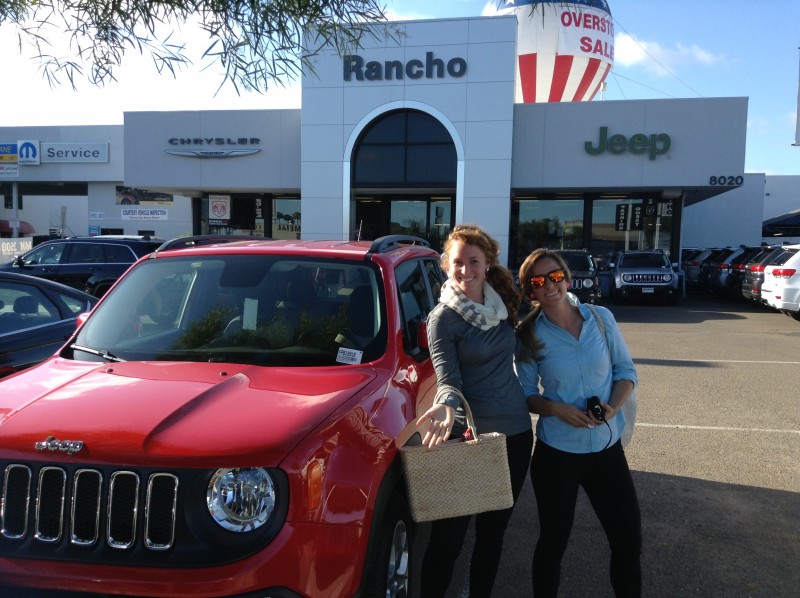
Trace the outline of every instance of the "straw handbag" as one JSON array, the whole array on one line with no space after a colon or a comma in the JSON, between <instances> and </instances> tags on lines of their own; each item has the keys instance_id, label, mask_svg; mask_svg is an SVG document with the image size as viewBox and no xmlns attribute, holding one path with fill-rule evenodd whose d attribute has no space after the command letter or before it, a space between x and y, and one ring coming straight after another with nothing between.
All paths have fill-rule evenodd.
<instances>
[{"instance_id":1,"label":"straw handbag","mask_svg":"<svg viewBox=\"0 0 800 598\"><path fill-rule=\"evenodd\" d=\"M407 488L411 516L415 522L421 522L468 515L489 511L506 509L513 506L513 498L506 447L505 435L500 433L478 434L470 407L459 390L447 386L446 391L460 395L473 440L453 439L431 449L423 445L401 447L400 452Z\"/></svg>"}]
</instances>

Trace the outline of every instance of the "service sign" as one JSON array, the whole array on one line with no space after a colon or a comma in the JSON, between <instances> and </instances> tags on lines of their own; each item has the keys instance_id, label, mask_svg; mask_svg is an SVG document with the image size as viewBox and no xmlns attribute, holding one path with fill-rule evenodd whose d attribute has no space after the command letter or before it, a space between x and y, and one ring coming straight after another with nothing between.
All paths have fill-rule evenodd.
<instances>
[{"instance_id":1,"label":"service sign","mask_svg":"<svg viewBox=\"0 0 800 598\"><path fill-rule=\"evenodd\" d=\"M109 142L80 142L78 143L41 143L41 162L58 163L107 163L109 160Z\"/></svg>"}]
</instances>

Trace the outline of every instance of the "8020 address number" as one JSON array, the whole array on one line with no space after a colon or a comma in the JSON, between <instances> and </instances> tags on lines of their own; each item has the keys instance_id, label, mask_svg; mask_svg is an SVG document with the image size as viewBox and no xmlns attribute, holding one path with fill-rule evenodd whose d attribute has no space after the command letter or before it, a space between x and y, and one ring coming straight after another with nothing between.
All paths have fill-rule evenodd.
<instances>
[{"instance_id":1,"label":"8020 address number","mask_svg":"<svg viewBox=\"0 0 800 598\"><path fill-rule=\"evenodd\" d=\"M713 186L741 186L743 183L743 176L711 176L709 179L709 184Z\"/></svg>"}]
</instances>

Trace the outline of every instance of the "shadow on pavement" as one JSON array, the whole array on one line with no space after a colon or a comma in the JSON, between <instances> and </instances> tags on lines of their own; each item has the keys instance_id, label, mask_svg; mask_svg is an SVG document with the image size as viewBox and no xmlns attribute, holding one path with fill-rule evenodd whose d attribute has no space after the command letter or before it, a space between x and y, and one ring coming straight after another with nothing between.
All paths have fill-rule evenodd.
<instances>
[{"instance_id":1,"label":"shadow on pavement","mask_svg":"<svg viewBox=\"0 0 800 598\"><path fill-rule=\"evenodd\" d=\"M800 516L800 495L790 492L712 482L689 478L634 471L643 521L643 597L696 597L754 598L797 597L800 586L800 537L798 523ZM562 566L562 580L559 596L565 598L600 598L614 596L608 577L609 553L605 536L585 496L581 491L570 541ZM502 563L493 595L499 597L531 597L530 564L538 528L532 489L528 481L516 507L506 538ZM467 572L468 548L463 554L448 598L467 597ZM419 560L424 549L428 526L424 524L417 529L414 596L418 595Z\"/></svg>"}]
</instances>

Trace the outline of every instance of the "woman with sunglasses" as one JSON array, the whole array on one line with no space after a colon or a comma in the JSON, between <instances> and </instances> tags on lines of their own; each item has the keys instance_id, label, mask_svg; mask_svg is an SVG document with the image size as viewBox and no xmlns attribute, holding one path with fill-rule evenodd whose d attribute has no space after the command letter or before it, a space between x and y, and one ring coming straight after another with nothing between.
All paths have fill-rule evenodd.
<instances>
[{"instance_id":1,"label":"woman with sunglasses","mask_svg":"<svg viewBox=\"0 0 800 598\"><path fill-rule=\"evenodd\" d=\"M456 425L455 412L462 400L448 388L459 389L468 401L479 432L500 432L505 434L513 494L515 501L525 481L533 444L532 424L522 388L514 370L516 339L514 328L521 299L510 272L497 262L500 251L499 244L478 226L459 225L454 228L446 241L440 264L448 279L443 286L439 303L428 316L428 334L431 357L437 374L438 390L435 404L417 420L420 429L425 431L422 442L431 447L465 431L461 421ZM421 596L442 598L450 584L455 564L461 551L471 518L466 515L432 522L429 542L423 559L421 575ZM475 538L469 572L470 598L490 596L499 565L505 531L513 508L475 515ZM482 484L479 480L463 480L464 484Z\"/></svg>"},{"instance_id":2,"label":"woman with sunglasses","mask_svg":"<svg viewBox=\"0 0 800 598\"><path fill-rule=\"evenodd\" d=\"M536 443L530 469L537 504L540 528L532 565L533 589L535 598L557 597L561 563L571 532L579 487L583 487L609 541L611 551L610 574L612 586L617 597L632 597L641 595L641 517L634 484L620 440L625 423L622 408L637 381L636 370L613 314L603 307L595 307L597 316L602 317L608 341L598 326L592 311L568 291L571 274L563 258L552 250L536 249L521 265L519 276L524 295L532 301L533 308L518 326L521 350L515 365L531 411L539 416L536 428ZM590 408L600 398L596 412Z\"/></svg>"}]
</instances>

